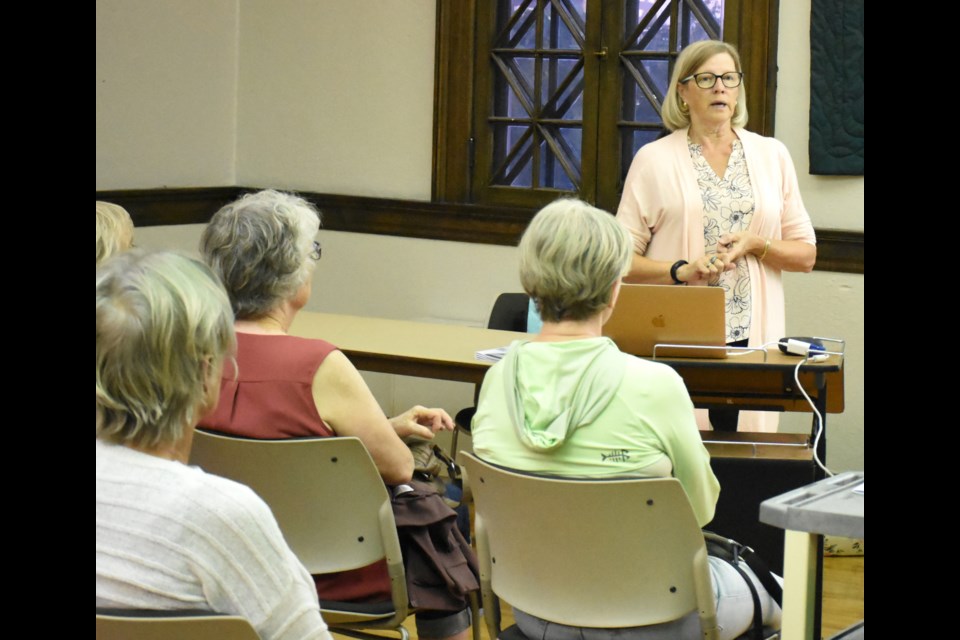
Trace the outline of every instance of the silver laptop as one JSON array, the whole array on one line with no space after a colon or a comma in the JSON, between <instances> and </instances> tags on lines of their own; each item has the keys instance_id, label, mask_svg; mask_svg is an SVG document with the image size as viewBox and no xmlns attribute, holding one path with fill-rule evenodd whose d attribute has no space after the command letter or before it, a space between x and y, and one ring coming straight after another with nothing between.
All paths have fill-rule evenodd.
<instances>
[{"instance_id":1,"label":"silver laptop","mask_svg":"<svg viewBox=\"0 0 960 640\"><path fill-rule=\"evenodd\" d=\"M726 346L724 290L720 287L651 285L638 285L622 284L617 304L610 318L604 327L603 333L614 341L622 351L640 356L653 356L655 344L683 344L686 348L657 347L657 357L688 357L720 359L726 357L726 349L696 349L695 346Z\"/></svg>"}]
</instances>

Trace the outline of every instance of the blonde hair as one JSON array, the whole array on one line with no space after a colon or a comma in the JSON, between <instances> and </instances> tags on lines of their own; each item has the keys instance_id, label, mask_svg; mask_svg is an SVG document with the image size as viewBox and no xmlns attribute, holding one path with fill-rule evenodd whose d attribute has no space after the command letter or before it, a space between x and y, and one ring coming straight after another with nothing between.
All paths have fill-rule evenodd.
<instances>
[{"instance_id":1,"label":"blonde hair","mask_svg":"<svg viewBox=\"0 0 960 640\"><path fill-rule=\"evenodd\" d=\"M224 357L236 348L232 314L226 294L212 272L200 262L175 253L132 250L105 262L96 272L96 438L146 449L173 444L182 439L185 425L195 424L207 394L205 387L220 370Z\"/></svg>"},{"instance_id":2,"label":"blonde hair","mask_svg":"<svg viewBox=\"0 0 960 640\"><path fill-rule=\"evenodd\" d=\"M664 124L671 132L690 126L689 111L681 110L682 102L678 90L680 80L691 75L708 60L715 55L726 53L733 59L736 71L742 72L740 57L736 48L728 43L716 40L703 40L691 44L682 50L674 66L673 72L661 111L661 116ZM741 128L747 125L748 119L745 86L741 83L731 125Z\"/></svg>"},{"instance_id":3,"label":"blonde hair","mask_svg":"<svg viewBox=\"0 0 960 640\"><path fill-rule=\"evenodd\" d=\"M200 251L205 261L221 279L227 291L236 319L255 319L264 316L290 297L306 282L316 263L310 257L316 232L320 223L320 214L314 206L299 196L272 190L266 190L246 195L220 209L213 217L201 236Z\"/></svg>"},{"instance_id":4,"label":"blonde hair","mask_svg":"<svg viewBox=\"0 0 960 640\"><path fill-rule=\"evenodd\" d=\"M559 199L540 210L526 229L520 242L520 279L525 291L532 297L543 320L550 322L565 320L584 320L598 313L609 304L613 284L627 273L632 259L633 249L629 233L612 215L577 199Z\"/></svg>"},{"instance_id":5,"label":"blonde hair","mask_svg":"<svg viewBox=\"0 0 960 640\"><path fill-rule=\"evenodd\" d=\"M111 256L129 249L133 233L133 223L128 212L122 207L112 203L101 201L96 201L96 260L97 266L106 259Z\"/></svg>"}]
</instances>

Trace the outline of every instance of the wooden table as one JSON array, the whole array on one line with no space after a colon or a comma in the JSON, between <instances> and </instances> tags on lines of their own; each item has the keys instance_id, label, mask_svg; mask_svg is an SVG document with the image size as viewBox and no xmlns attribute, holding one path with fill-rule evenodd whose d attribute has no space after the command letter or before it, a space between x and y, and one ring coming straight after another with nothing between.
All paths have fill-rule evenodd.
<instances>
[{"instance_id":1,"label":"wooden table","mask_svg":"<svg viewBox=\"0 0 960 640\"><path fill-rule=\"evenodd\" d=\"M528 337L529 334L450 325L310 312L299 312L289 330L292 335L311 338L321 338L338 346L358 369L427 378L476 383L481 383L490 363L475 360L475 351L508 345L515 340Z\"/></svg>"},{"instance_id":2,"label":"wooden table","mask_svg":"<svg viewBox=\"0 0 960 640\"><path fill-rule=\"evenodd\" d=\"M358 369L420 377L476 383L480 383L491 363L475 360L475 351L509 345L514 340L527 338L530 334L460 326L310 312L299 312L290 330L292 335L324 339L340 347ZM672 367L683 377L696 407L733 407L783 411L811 411L795 386L793 372L798 360L774 349L765 355L759 352L725 359L665 358L658 360ZM842 359L832 356L826 362L806 365L802 368L801 383L830 414L843 412L843 376Z\"/></svg>"}]
</instances>

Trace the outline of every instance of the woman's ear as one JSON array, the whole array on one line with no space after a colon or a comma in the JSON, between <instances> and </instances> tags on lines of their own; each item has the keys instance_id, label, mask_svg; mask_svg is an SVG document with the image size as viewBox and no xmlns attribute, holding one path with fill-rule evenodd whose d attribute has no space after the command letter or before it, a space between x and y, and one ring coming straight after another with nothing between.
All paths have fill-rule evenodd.
<instances>
[{"instance_id":1,"label":"woman's ear","mask_svg":"<svg viewBox=\"0 0 960 640\"><path fill-rule=\"evenodd\" d=\"M608 306L611 310L615 307L618 298L622 283L622 279L618 279L613 283L610 299Z\"/></svg>"},{"instance_id":2,"label":"woman's ear","mask_svg":"<svg viewBox=\"0 0 960 640\"><path fill-rule=\"evenodd\" d=\"M223 360L215 362L213 356L204 356L201 362L201 369L203 392L203 397L198 414L200 417L204 417L215 409L219 400L223 369Z\"/></svg>"},{"instance_id":3,"label":"woman's ear","mask_svg":"<svg viewBox=\"0 0 960 640\"><path fill-rule=\"evenodd\" d=\"M619 295L621 284L621 279L617 279L611 288L611 294L606 308L601 311L601 325L606 323L612 314Z\"/></svg>"},{"instance_id":4,"label":"woman's ear","mask_svg":"<svg viewBox=\"0 0 960 640\"><path fill-rule=\"evenodd\" d=\"M676 90L679 104L678 105L683 111L683 106L687 104L687 99L686 93L689 89L686 83L677 83Z\"/></svg>"},{"instance_id":5,"label":"woman's ear","mask_svg":"<svg viewBox=\"0 0 960 640\"><path fill-rule=\"evenodd\" d=\"M203 383L203 389L204 393L207 393L212 372L212 362L213 358L209 355L201 356L200 363L201 376Z\"/></svg>"}]
</instances>

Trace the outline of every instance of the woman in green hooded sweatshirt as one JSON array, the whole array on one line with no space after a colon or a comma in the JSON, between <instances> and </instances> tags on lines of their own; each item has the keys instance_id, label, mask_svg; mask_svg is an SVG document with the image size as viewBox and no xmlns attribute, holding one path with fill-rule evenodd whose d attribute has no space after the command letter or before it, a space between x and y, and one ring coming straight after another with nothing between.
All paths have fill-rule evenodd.
<instances>
[{"instance_id":1,"label":"woman in green hooded sweatshirt","mask_svg":"<svg viewBox=\"0 0 960 640\"><path fill-rule=\"evenodd\" d=\"M576 199L560 199L543 208L533 219L520 242L520 279L543 319L543 328L535 338L513 343L504 358L486 374L472 426L474 451L483 459L506 467L540 474L573 477L633 476L676 477L684 487L701 527L712 520L720 488L698 432L691 401L681 378L670 367L623 353L601 332L616 303L622 278L630 268L633 250L628 232L611 215ZM545 621L515 610L516 621L526 636L551 640L616 638L620 640L700 637L697 613L675 622L633 629L576 629ZM745 581L724 561L710 558L722 638L734 638L750 628L754 604ZM754 577L762 601L765 624L778 624L781 611Z\"/></svg>"}]
</instances>

